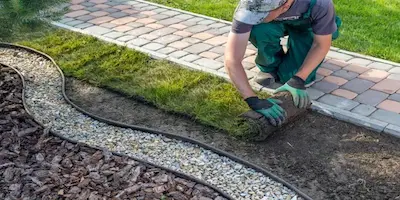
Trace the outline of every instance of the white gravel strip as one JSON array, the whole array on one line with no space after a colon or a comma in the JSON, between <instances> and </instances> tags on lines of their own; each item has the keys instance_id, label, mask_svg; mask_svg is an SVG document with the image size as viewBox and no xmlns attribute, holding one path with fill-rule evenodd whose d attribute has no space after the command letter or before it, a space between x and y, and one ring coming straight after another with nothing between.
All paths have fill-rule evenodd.
<instances>
[{"instance_id":1,"label":"white gravel strip","mask_svg":"<svg viewBox=\"0 0 400 200\"><path fill-rule=\"evenodd\" d=\"M218 187L236 199L244 200L271 199L293 200L298 198L294 192L253 169L247 167L193 144L172 139L162 136L109 125L87 117L72 107L62 97L62 79L55 66L44 58L34 54L24 51L0 48L0 62L15 67L23 74L26 80L26 102L35 118L47 126L51 125L52 129L69 138L85 143L98 146L137 157L196 177Z\"/></svg>"}]
</instances>

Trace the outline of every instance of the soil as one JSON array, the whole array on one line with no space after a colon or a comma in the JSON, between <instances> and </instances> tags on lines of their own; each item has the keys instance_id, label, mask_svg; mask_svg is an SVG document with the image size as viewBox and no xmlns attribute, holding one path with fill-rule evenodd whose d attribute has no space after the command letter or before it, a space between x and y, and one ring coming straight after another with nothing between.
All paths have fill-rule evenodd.
<instances>
[{"instance_id":1,"label":"soil","mask_svg":"<svg viewBox=\"0 0 400 200\"><path fill-rule=\"evenodd\" d=\"M197 200L201 199L220 200L225 199L212 189L192 181L179 177L174 174L151 165L140 162L124 156L117 156L106 150L98 150L82 144L74 144L51 135L48 129L44 129L34 121L24 110L21 98L22 83L18 75L9 68L0 67L0 174L0 199L21 199L25 200L36 199L86 199L93 200L108 199L175 200Z\"/></svg>"},{"instance_id":2,"label":"soil","mask_svg":"<svg viewBox=\"0 0 400 200\"><path fill-rule=\"evenodd\" d=\"M374 132L363 128L312 112L311 111L295 122L289 124L271 136L268 140L261 142L240 141L219 130L198 123L185 117L167 113L151 106L143 104L108 90L100 89L67 77L67 93L73 102L90 112L103 117L129 124L138 125L188 137L193 138L228 152L260 166L283 178L315 199L338 199L343 200L352 199L400 199L400 139L384 134Z\"/></svg>"}]
</instances>

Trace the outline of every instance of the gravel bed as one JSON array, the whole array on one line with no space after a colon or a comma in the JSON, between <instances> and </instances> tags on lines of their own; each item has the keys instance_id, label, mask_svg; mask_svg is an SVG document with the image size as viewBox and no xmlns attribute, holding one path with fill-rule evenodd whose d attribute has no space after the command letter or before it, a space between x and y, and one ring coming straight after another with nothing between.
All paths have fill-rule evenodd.
<instances>
[{"instance_id":1,"label":"gravel bed","mask_svg":"<svg viewBox=\"0 0 400 200\"><path fill-rule=\"evenodd\" d=\"M49 134L49 129L45 129L36 123L25 111L22 102L22 82L18 74L10 68L0 68L0 97L1 103L0 110L0 168L0 198L5 200L18 199L28 200L32 199L87 199L91 200L110 199L132 199L143 200L147 199L182 200L227 200L212 189L156 167L124 156L117 156L106 150L98 150L82 144L75 144Z\"/></svg>"},{"instance_id":2,"label":"gravel bed","mask_svg":"<svg viewBox=\"0 0 400 200\"><path fill-rule=\"evenodd\" d=\"M259 199L276 199L291 200L298 199L297 195L292 191L261 173L205 149L193 144L172 139L162 136L109 125L92 119L84 115L65 102L62 95L62 79L55 66L44 58L22 50L17 50L0 48L0 61L20 70L26 79L26 94L27 103L35 118L53 130L67 137L81 142L106 148L114 151L131 155L156 164L188 174L214 185L229 194L236 199L254 200Z\"/></svg>"}]
</instances>

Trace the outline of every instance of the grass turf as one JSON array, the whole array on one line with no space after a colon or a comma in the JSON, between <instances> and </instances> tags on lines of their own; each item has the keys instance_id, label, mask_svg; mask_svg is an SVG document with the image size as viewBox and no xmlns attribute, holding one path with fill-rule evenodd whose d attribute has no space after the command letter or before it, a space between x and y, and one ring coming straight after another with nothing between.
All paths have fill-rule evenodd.
<instances>
[{"instance_id":1,"label":"grass turf","mask_svg":"<svg viewBox=\"0 0 400 200\"><path fill-rule=\"evenodd\" d=\"M37 49L46 53L54 58L66 75L74 77L97 86L108 88L126 94L126 95L143 99L164 110L189 116L202 123L225 131L236 137L242 138L254 134L250 124L242 123L238 115L248 110L248 108L233 85L222 78L204 72L187 69L167 61L152 59L145 54L120 46L101 41L94 37L64 30L56 30L35 38L17 43ZM267 97L267 93L257 93L262 97Z\"/></svg>"},{"instance_id":2,"label":"grass turf","mask_svg":"<svg viewBox=\"0 0 400 200\"><path fill-rule=\"evenodd\" d=\"M400 11L400 1L384 0L333 0L337 13L341 18L343 22L341 30L341 36L333 42L333 46L343 49L397 62L400 62ZM233 13L236 7L238 0L149 0L149 1L192 12L230 21L232 20Z\"/></svg>"}]
</instances>

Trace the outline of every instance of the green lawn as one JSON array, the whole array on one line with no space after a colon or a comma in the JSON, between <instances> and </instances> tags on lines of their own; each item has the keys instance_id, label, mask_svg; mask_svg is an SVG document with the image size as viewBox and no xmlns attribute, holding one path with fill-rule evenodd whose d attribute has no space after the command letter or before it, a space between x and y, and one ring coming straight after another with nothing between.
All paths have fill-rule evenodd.
<instances>
[{"instance_id":1,"label":"green lawn","mask_svg":"<svg viewBox=\"0 0 400 200\"><path fill-rule=\"evenodd\" d=\"M341 36L338 40L334 41L333 46L343 49L397 62L400 62L400 0L333 0L338 15L342 18L343 22ZM238 0L149 0L149 1L209 16L230 21L237 4Z\"/></svg>"},{"instance_id":2,"label":"green lawn","mask_svg":"<svg viewBox=\"0 0 400 200\"><path fill-rule=\"evenodd\" d=\"M256 134L252 129L251 125L244 123L238 116L249 109L247 105L232 84L224 79L208 73L185 68L164 60L155 60L144 54L128 48L104 42L93 37L65 30L50 30L41 35L25 36L25 41L16 42L44 52L53 57L60 66L66 75L85 81L94 85L114 90L146 101L164 110L188 116L199 122L222 130L236 137L241 138ZM267 97L268 94L257 92L260 97Z\"/></svg>"}]
</instances>

